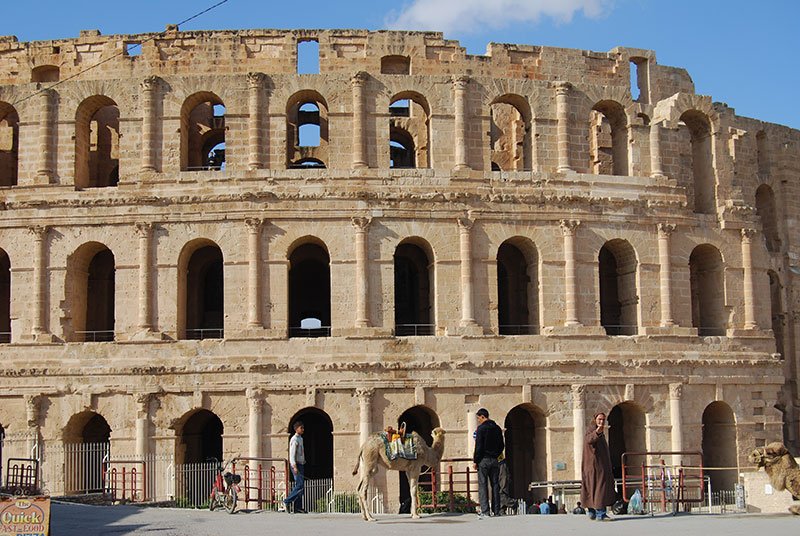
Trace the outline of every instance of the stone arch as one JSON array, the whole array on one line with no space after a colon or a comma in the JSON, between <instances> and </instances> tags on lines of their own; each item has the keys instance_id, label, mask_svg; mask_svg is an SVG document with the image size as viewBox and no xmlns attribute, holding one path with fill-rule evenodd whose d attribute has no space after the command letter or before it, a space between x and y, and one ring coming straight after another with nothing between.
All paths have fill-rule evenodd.
<instances>
[{"instance_id":1,"label":"stone arch","mask_svg":"<svg viewBox=\"0 0 800 536\"><path fill-rule=\"evenodd\" d=\"M333 478L335 461L334 452L333 424L329 415L321 409L314 407L306 407L296 412L289 421L288 430L288 438L294 435L294 423L301 420L304 424L305 431L303 435L306 461L304 478L311 479Z\"/></svg>"},{"instance_id":2,"label":"stone arch","mask_svg":"<svg viewBox=\"0 0 800 536\"><path fill-rule=\"evenodd\" d=\"M785 316L782 297L783 289L779 275L773 270L768 270L767 274L769 279L771 322L771 327L776 344L776 351L780 354L782 359L785 357L784 340L784 326Z\"/></svg>"},{"instance_id":3,"label":"stone arch","mask_svg":"<svg viewBox=\"0 0 800 536\"><path fill-rule=\"evenodd\" d=\"M288 262L289 302L289 337L330 337L331 323L331 300L330 255L326 244L317 237L307 236L294 241L289 248L287 254Z\"/></svg>"},{"instance_id":4,"label":"stone arch","mask_svg":"<svg viewBox=\"0 0 800 536\"><path fill-rule=\"evenodd\" d=\"M716 401L708 405L703 412L702 421L702 443L703 467L718 467L730 469L706 470L711 480L712 490L733 490L735 485L738 481L738 471L736 425L734 412L728 404L722 401Z\"/></svg>"},{"instance_id":5,"label":"stone arch","mask_svg":"<svg viewBox=\"0 0 800 536\"><path fill-rule=\"evenodd\" d=\"M777 224L778 218L774 193L771 187L767 184L762 184L756 189L755 196L755 201L757 214L762 224L762 231L765 239L767 250L771 252L778 252L781 248L781 242Z\"/></svg>"},{"instance_id":6,"label":"stone arch","mask_svg":"<svg viewBox=\"0 0 800 536\"><path fill-rule=\"evenodd\" d=\"M13 186L17 185L18 177L19 155L19 117L17 111L11 104L0 101L0 187L5 186Z\"/></svg>"},{"instance_id":7,"label":"stone arch","mask_svg":"<svg viewBox=\"0 0 800 536\"><path fill-rule=\"evenodd\" d=\"M646 415L644 409L637 403L630 401L626 401L615 405L607 415L608 435L608 441L612 464L612 470L615 478L621 478L622 472L622 454L626 452L643 452L647 451L646 434ZM633 465L640 464L644 461L642 457L626 456L626 464Z\"/></svg>"},{"instance_id":8,"label":"stone arch","mask_svg":"<svg viewBox=\"0 0 800 536\"><path fill-rule=\"evenodd\" d=\"M532 115L530 105L525 97L515 94L504 94L492 100L489 106L490 126L489 132L491 152L490 159L493 170L512 171L522 171L532 169L533 161L531 135L531 125Z\"/></svg>"},{"instance_id":9,"label":"stone arch","mask_svg":"<svg viewBox=\"0 0 800 536\"><path fill-rule=\"evenodd\" d=\"M529 403L524 403L516 406L507 413L504 421L505 457L510 480L510 496L515 499L524 499L527 503L539 497L535 496L535 492L527 490L530 482L547 480L547 451L546 418L544 412L538 407Z\"/></svg>"},{"instance_id":10,"label":"stone arch","mask_svg":"<svg viewBox=\"0 0 800 536\"><path fill-rule=\"evenodd\" d=\"M638 331L638 315L639 302L637 272L638 274L638 262L636 252L627 240L619 239L614 239L605 243L600 250L598 257L599 265L599 289L601 324L606 330L607 335L635 335Z\"/></svg>"},{"instance_id":11,"label":"stone arch","mask_svg":"<svg viewBox=\"0 0 800 536\"><path fill-rule=\"evenodd\" d=\"M7 343L11 342L11 319L10 315L11 293L11 267L10 258L5 250L0 249L0 343Z\"/></svg>"},{"instance_id":12,"label":"stone arch","mask_svg":"<svg viewBox=\"0 0 800 536\"><path fill-rule=\"evenodd\" d=\"M191 339L224 338L224 261L221 249L215 242L204 238L200 238L191 241L184 246L179 256L178 263L177 300L178 298L177 317L178 324L177 329L179 339Z\"/></svg>"},{"instance_id":13,"label":"stone arch","mask_svg":"<svg viewBox=\"0 0 800 536\"><path fill-rule=\"evenodd\" d=\"M594 174L629 175L628 137L628 120L624 108L619 102L612 100L602 100L594 104L590 112L590 168Z\"/></svg>"},{"instance_id":14,"label":"stone arch","mask_svg":"<svg viewBox=\"0 0 800 536\"><path fill-rule=\"evenodd\" d=\"M390 164L394 167L410 167L427 168L430 164L428 156L429 152L430 128L430 107L426 98L416 91L407 90L394 94L389 101Z\"/></svg>"},{"instance_id":15,"label":"stone arch","mask_svg":"<svg viewBox=\"0 0 800 536\"><path fill-rule=\"evenodd\" d=\"M215 170L224 169L225 155L225 106L223 102L214 92L202 91L193 94L186 98L181 106L180 117L181 147L181 171Z\"/></svg>"},{"instance_id":16,"label":"stone arch","mask_svg":"<svg viewBox=\"0 0 800 536\"><path fill-rule=\"evenodd\" d=\"M708 244L701 244L694 248L690 256L690 277L692 324L697 329L700 336L725 336L727 323L725 316L725 309L723 260L720 252L715 246Z\"/></svg>"},{"instance_id":17,"label":"stone arch","mask_svg":"<svg viewBox=\"0 0 800 536\"><path fill-rule=\"evenodd\" d=\"M222 461L223 457L223 442L224 426L220 418L213 412L207 409L198 408L189 411L180 418L176 427L176 435L177 439L175 457L176 463L203 463L212 458Z\"/></svg>"},{"instance_id":18,"label":"stone arch","mask_svg":"<svg viewBox=\"0 0 800 536\"><path fill-rule=\"evenodd\" d=\"M69 301L68 314L71 319L71 328L66 334L70 342L94 342L114 340L115 319L115 257L111 250L100 242L88 242L78 247L67 259L66 286L69 292Z\"/></svg>"},{"instance_id":19,"label":"stone arch","mask_svg":"<svg viewBox=\"0 0 800 536\"><path fill-rule=\"evenodd\" d=\"M102 491L102 462L110 452L110 439L111 429L105 418L97 412L87 410L72 416L63 430L63 439L65 452L64 463L64 491L69 494L74 493L96 493Z\"/></svg>"},{"instance_id":20,"label":"stone arch","mask_svg":"<svg viewBox=\"0 0 800 536\"><path fill-rule=\"evenodd\" d=\"M438 416L434 410L425 405L416 405L407 409L398 417L397 426L400 427L405 423L406 427L406 433L416 432L421 436L428 446L431 446L433 441L432 430L440 425L440 421ZM401 472L399 480L399 502L402 503L410 498L408 480L405 472ZM421 491L431 492L431 479L430 472L424 469L424 473L419 476L418 485Z\"/></svg>"},{"instance_id":21,"label":"stone arch","mask_svg":"<svg viewBox=\"0 0 800 536\"><path fill-rule=\"evenodd\" d=\"M287 127L287 167L310 167L309 163L313 162L315 167L326 167L328 160L329 127L328 112L328 104L322 95L315 90L305 89L292 94L287 101L286 109ZM300 131L308 125L318 129L318 143L314 145L301 145Z\"/></svg>"},{"instance_id":22,"label":"stone arch","mask_svg":"<svg viewBox=\"0 0 800 536\"><path fill-rule=\"evenodd\" d=\"M498 326L500 335L513 335L536 334L539 330L539 254L533 242L526 238L517 236L504 241L497 250Z\"/></svg>"},{"instance_id":23,"label":"stone arch","mask_svg":"<svg viewBox=\"0 0 800 536\"><path fill-rule=\"evenodd\" d=\"M713 145L712 126L709 116L698 110L687 110L680 116L680 120L689 131L691 147L691 167L693 179L694 212L702 214L713 214L716 210L716 184L713 160Z\"/></svg>"},{"instance_id":24,"label":"stone arch","mask_svg":"<svg viewBox=\"0 0 800 536\"><path fill-rule=\"evenodd\" d=\"M118 182L119 166L119 134L120 112L115 101L105 95L94 95L83 100L77 109L75 123L75 173L74 182L77 189L116 186Z\"/></svg>"},{"instance_id":25,"label":"stone arch","mask_svg":"<svg viewBox=\"0 0 800 536\"><path fill-rule=\"evenodd\" d=\"M434 308L435 290L435 266L430 245L420 237L410 237L400 242L396 248L394 254L395 336L422 336L435 334Z\"/></svg>"}]
</instances>

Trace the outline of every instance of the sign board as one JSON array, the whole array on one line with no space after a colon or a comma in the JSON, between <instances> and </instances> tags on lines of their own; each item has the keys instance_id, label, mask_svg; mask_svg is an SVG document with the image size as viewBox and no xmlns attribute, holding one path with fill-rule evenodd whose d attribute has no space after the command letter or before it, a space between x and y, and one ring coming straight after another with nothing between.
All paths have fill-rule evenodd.
<instances>
[{"instance_id":1,"label":"sign board","mask_svg":"<svg viewBox=\"0 0 800 536\"><path fill-rule=\"evenodd\" d=\"M0 536L48 536L50 524L50 499L42 497L25 497L23 498L0 498Z\"/></svg>"}]
</instances>

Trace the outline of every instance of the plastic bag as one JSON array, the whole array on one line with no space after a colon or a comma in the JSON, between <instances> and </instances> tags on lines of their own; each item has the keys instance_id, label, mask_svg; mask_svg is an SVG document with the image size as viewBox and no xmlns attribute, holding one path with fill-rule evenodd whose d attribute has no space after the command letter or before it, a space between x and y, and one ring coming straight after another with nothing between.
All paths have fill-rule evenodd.
<instances>
[{"instance_id":1,"label":"plastic bag","mask_svg":"<svg viewBox=\"0 0 800 536\"><path fill-rule=\"evenodd\" d=\"M644 513L642 496L639 489L636 489L628 505L628 514L642 514Z\"/></svg>"}]
</instances>

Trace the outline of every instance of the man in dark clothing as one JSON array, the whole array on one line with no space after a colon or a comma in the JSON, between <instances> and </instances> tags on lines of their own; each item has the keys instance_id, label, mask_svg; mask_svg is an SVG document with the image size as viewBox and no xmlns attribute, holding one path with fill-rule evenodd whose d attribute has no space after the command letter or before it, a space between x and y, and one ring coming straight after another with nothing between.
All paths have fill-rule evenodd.
<instances>
[{"instance_id":1,"label":"man in dark clothing","mask_svg":"<svg viewBox=\"0 0 800 536\"><path fill-rule=\"evenodd\" d=\"M475 469L478 471L479 499L481 511L479 518L489 513L488 482L492 487L491 499L492 505L492 511L495 516L500 514L499 464L498 457L503 453L504 445L502 430L496 423L488 418L490 413L482 407L476 413L479 425L476 432L476 440L473 460Z\"/></svg>"},{"instance_id":2,"label":"man in dark clothing","mask_svg":"<svg viewBox=\"0 0 800 536\"><path fill-rule=\"evenodd\" d=\"M586 431L582 460L582 476L581 501L589 511L589 518L601 521L610 521L611 519L607 516L606 507L613 504L616 499L609 448L604 434L606 422L606 416L604 412L599 412L594 415L592 426Z\"/></svg>"}]
</instances>

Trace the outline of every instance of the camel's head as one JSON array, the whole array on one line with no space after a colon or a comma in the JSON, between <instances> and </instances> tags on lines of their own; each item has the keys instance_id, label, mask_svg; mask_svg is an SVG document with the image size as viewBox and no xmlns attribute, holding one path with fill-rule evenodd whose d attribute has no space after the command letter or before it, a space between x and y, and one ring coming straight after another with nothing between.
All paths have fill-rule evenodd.
<instances>
[{"instance_id":1,"label":"camel's head","mask_svg":"<svg viewBox=\"0 0 800 536\"><path fill-rule=\"evenodd\" d=\"M748 456L748 461L754 464L758 467L763 467L775 463L789 452L781 442L773 442L766 446L755 448Z\"/></svg>"},{"instance_id":2,"label":"camel's head","mask_svg":"<svg viewBox=\"0 0 800 536\"><path fill-rule=\"evenodd\" d=\"M445 434L445 430L441 427L437 427L432 430L432 436L434 441L436 441L439 437L444 438Z\"/></svg>"}]
</instances>

